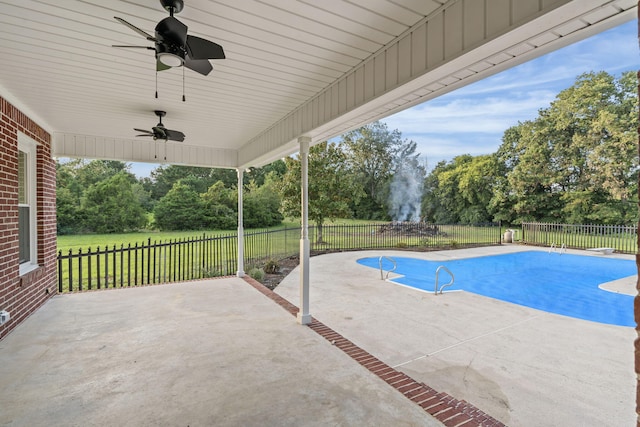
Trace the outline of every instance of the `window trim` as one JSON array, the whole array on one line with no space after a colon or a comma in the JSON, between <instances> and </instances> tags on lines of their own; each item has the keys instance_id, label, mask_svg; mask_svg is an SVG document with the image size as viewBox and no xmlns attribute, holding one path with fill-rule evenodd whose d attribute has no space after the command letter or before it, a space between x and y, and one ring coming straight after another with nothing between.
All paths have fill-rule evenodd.
<instances>
[{"instance_id":1,"label":"window trim","mask_svg":"<svg viewBox=\"0 0 640 427\"><path fill-rule=\"evenodd\" d=\"M21 206L29 206L29 229L30 251L30 260L19 264L19 273L21 276L39 267L38 262L38 247L37 224L37 149L38 143L28 136L22 133L18 132L18 150L26 154L26 160L25 165L27 169L25 190L27 193L27 199L28 203Z\"/></svg>"}]
</instances>

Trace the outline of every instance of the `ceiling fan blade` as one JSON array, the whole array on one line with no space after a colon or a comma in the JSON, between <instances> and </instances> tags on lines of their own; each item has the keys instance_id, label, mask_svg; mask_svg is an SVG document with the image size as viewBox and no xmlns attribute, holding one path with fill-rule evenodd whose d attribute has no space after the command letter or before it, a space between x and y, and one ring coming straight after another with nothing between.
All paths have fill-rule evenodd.
<instances>
[{"instance_id":1,"label":"ceiling fan blade","mask_svg":"<svg viewBox=\"0 0 640 427\"><path fill-rule=\"evenodd\" d=\"M135 137L153 137L153 134L141 134L139 135L135 135Z\"/></svg>"},{"instance_id":2,"label":"ceiling fan blade","mask_svg":"<svg viewBox=\"0 0 640 427\"><path fill-rule=\"evenodd\" d=\"M112 47L121 48L138 48L143 49L154 50L155 52L155 48L147 46L138 46L120 45L112 45Z\"/></svg>"},{"instance_id":3,"label":"ceiling fan blade","mask_svg":"<svg viewBox=\"0 0 640 427\"><path fill-rule=\"evenodd\" d=\"M184 62L184 66L205 76L209 74L213 69L213 68L209 61L205 59L198 60L194 60L188 57L186 57Z\"/></svg>"},{"instance_id":4,"label":"ceiling fan blade","mask_svg":"<svg viewBox=\"0 0 640 427\"><path fill-rule=\"evenodd\" d=\"M188 35L186 40L187 50L189 57L194 60L207 59L225 59L224 51L221 45L205 39L195 36Z\"/></svg>"},{"instance_id":5,"label":"ceiling fan blade","mask_svg":"<svg viewBox=\"0 0 640 427\"><path fill-rule=\"evenodd\" d=\"M159 60L156 60L156 70L159 71L163 71L171 68L170 66L166 65Z\"/></svg>"},{"instance_id":6,"label":"ceiling fan blade","mask_svg":"<svg viewBox=\"0 0 640 427\"><path fill-rule=\"evenodd\" d=\"M113 17L117 20L128 27L141 35L150 41L156 42L157 40L152 36L151 35L123 19L118 17Z\"/></svg>"},{"instance_id":7,"label":"ceiling fan blade","mask_svg":"<svg viewBox=\"0 0 640 427\"><path fill-rule=\"evenodd\" d=\"M153 132L151 131L142 129L134 128L135 131L151 135L153 135Z\"/></svg>"},{"instance_id":8,"label":"ceiling fan blade","mask_svg":"<svg viewBox=\"0 0 640 427\"><path fill-rule=\"evenodd\" d=\"M184 141L185 137L184 133L178 131L166 129L166 136L168 140L177 141L181 142Z\"/></svg>"},{"instance_id":9,"label":"ceiling fan blade","mask_svg":"<svg viewBox=\"0 0 640 427\"><path fill-rule=\"evenodd\" d=\"M174 17L170 16L160 21L155 27L156 37L163 42L170 42L182 47L186 44L188 27Z\"/></svg>"}]
</instances>

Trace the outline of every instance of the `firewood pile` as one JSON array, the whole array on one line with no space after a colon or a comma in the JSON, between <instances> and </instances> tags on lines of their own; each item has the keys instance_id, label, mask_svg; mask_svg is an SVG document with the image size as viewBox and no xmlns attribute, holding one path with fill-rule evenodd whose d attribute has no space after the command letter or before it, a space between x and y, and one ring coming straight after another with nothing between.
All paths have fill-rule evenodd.
<instances>
[{"instance_id":1,"label":"firewood pile","mask_svg":"<svg viewBox=\"0 0 640 427\"><path fill-rule=\"evenodd\" d=\"M378 229L378 234L396 235L405 236L431 237L444 234L439 231L438 225L431 224L424 222L415 222L405 221L403 222L393 222L381 225Z\"/></svg>"}]
</instances>

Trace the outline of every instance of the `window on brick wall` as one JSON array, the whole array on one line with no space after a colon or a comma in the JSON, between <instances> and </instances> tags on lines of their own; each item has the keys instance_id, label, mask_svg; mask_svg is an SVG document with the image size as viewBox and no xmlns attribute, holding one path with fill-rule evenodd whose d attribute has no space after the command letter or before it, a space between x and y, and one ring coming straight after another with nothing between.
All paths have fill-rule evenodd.
<instances>
[{"instance_id":1,"label":"window on brick wall","mask_svg":"<svg viewBox=\"0 0 640 427\"><path fill-rule=\"evenodd\" d=\"M37 143L32 139L23 134L18 134L18 206L19 214L18 218L19 232L19 251L20 273L22 275L37 267L37 253L36 200L36 157Z\"/></svg>"}]
</instances>

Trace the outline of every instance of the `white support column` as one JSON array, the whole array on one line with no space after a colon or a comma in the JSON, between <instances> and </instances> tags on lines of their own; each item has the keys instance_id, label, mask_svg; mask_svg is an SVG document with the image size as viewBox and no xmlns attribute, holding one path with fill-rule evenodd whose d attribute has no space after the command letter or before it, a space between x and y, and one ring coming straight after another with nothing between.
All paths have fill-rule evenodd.
<instances>
[{"instance_id":1,"label":"white support column","mask_svg":"<svg viewBox=\"0 0 640 427\"><path fill-rule=\"evenodd\" d=\"M244 266L244 240L243 217L243 169L238 168L237 171L238 181L237 185L238 191L238 218L237 241L237 277L245 277Z\"/></svg>"},{"instance_id":2,"label":"white support column","mask_svg":"<svg viewBox=\"0 0 640 427\"><path fill-rule=\"evenodd\" d=\"M301 165L301 218L302 216L300 247L300 303L297 318L298 323L305 325L311 323L311 316L309 312L309 270L310 244L308 234L308 161L309 147L311 140L309 137L299 137L298 141L300 145L300 149L299 153Z\"/></svg>"}]
</instances>

